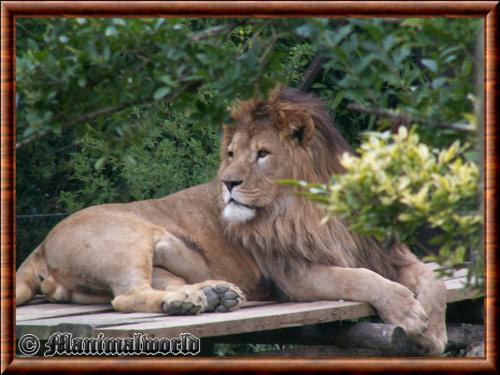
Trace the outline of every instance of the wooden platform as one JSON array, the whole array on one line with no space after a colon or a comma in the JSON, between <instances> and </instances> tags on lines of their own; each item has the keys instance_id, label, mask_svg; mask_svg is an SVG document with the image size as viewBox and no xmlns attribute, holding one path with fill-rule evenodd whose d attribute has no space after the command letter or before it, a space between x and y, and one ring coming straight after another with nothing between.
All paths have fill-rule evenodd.
<instances>
[{"instance_id":1,"label":"wooden platform","mask_svg":"<svg viewBox=\"0 0 500 375\"><path fill-rule=\"evenodd\" d=\"M16 334L18 338L26 334L35 334L41 341L46 339L54 332L68 332L79 337L95 337L101 332L107 337L129 337L136 333L143 333L151 336L171 338L176 337L181 333L190 333L201 338L230 335L323 323L366 317L376 314L375 310L367 303L343 301L323 301L303 303L247 302L240 310L229 313L208 313L195 316L168 316L158 313L122 313L114 311L110 304L96 305L56 304L50 303L40 296L29 304L18 308L16 312ZM477 297L477 292L464 287L466 270L455 271L452 277L445 279L448 303ZM431 268L437 268L436 264L427 264Z\"/></svg>"}]
</instances>

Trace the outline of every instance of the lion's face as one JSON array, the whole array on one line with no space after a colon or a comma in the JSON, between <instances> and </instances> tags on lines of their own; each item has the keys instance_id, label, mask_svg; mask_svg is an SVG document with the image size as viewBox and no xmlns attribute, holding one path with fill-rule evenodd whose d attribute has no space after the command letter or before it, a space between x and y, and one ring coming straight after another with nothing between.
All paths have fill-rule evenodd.
<instances>
[{"instance_id":1,"label":"lion's face","mask_svg":"<svg viewBox=\"0 0 500 375\"><path fill-rule=\"evenodd\" d=\"M287 151L280 139L277 129L262 124L257 128L239 126L235 129L226 129L226 136L231 137L228 143L222 150L222 160L219 172L220 187L224 204L223 216L228 222L239 223L253 219L259 211L272 204L278 197L283 187L278 184L277 180L287 177L289 172L288 163L285 156Z\"/></svg>"},{"instance_id":2,"label":"lion's face","mask_svg":"<svg viewBox=\"0 0 500 375\"><path fill-rule=\"evenodd\" d=\"M276 87L265 100L255 99L237 103L231 110L231 115L237 126L224 126L224 137L221 147L221 163L218 176L223 204L222 216L229 223L242 223L250 221L261 213L260 219L266 220L265 213L277 215L291 207L292 199L290 187L279 184L278 180L291 178L315 182L326 183L332 174L342 172L342 168L337 157L350 148L334 127L327 111L321 101L310 95Z\"/></svg>"}]
</instances>

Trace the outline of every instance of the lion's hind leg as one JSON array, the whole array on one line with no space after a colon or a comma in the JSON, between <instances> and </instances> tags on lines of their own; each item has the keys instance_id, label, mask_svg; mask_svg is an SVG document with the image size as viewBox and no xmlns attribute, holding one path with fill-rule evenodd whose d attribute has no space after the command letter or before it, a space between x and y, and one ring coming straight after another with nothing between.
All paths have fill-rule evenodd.
<instances>
[{"instance_id":1,"label":"lion's hind leg","mask_svg":"<svg viewBox=\"0 0 500 375\"><path fill-rule=\"evenodd\" d=\"M79 304L98 304L109 303L112 298L110 295L105 295L93 294L80 291L74 291L67 288L60 283L59 283L51 276L50 276L42 282L41 287L42 292L49 301L59 303L70 303L68 302Z\"/></svg>"},{"instance_id":2,"label":"lion's hind leg","mask_svg":"<svg viewBox=\"0 0 500 375\"><path fill-rule=\"evenodd\" d=\"M154 289L147 284L140 288L135 288L127 293L116 295L112 302L113 307L118 311L127 312L164 312L170 315L192 315L201 312L206 304L206 299L203 293L188 293L179 290L175 291L161 291Z\"/></svg>"},{"instance_id":3,"label":"lion's hind leg","mask_svg":"<svg viewBox=\"0 0 500 375\"><path fill-rule=\"evenodd\" d=\"M417 300L421 303L429 318L429 323L426 331L413 337L414 341L430 355L438 355L442 353L446 347L447 341L446 324L445 320L446 316L446 288L444 284L433 271L428 268L422 262L418 261L400 268L399 277L397 281L406 286L415 293Z\"/></svg>"},{"instance_id":4,"label":"lion's hind leg","mask_svg":"<svg viewBox=\"0 0 500 375\"><path fill-rule=\"evenodd\" d=\"M153 250L151 244L145 242L136 245L134 257L128 257L128 262L121 262L120 266L115 273L110 285L114 298L111 302L113 306L117 311L128 312L143 312L166 313L170 315L192 315L201 312L207 304L206 299L203 293L197 291L169 290L159 290L154 288L152 284L154 283ZM133 248L129 244L128 248ZM181 280L177 280L179 285Z\"/></svg>"},{"instance_id":5,"label":"lion's hind leg","mask_svg":"<svg viewBox=\"0 0 500 375\"><path fill-rule=\"evenodd\" d=\"M153 289L191 294L203 293L206 299L206 304L203 309L203 312L226 312L233 311L240 307L242 303L246 300L243 292L238 287L231 283L219 280L208 280L192 284L188 284L184 279L176 275L161 267L155 266L153 269Z\"/></svg>"},{"instance_id":6,"label":"lion's hind leg","mask_svg":"<svg viewBox=\"0 0 500 375\"><path fill-rule=\"evenodd\" d=\"M59 303L66 303L71 301L71 291L58 282L51 276L50 276L41 283L41 291L49 301Z\"/></svg>"},{"instance_id":7,"label":"lion's hind leg","mask_svg":"<svg viewBox=\"0 0 500 375\"><path fill-rule=\"evenodd\" d=\"M170 315L188 315L197 314L204 310L207 304L206 296L201 292L196 290L187 290L183 289L183 281L180 277L170 278L165 278L165 275L159 271L157 267L152 267L151 271L144 269L142 273L135 269L136 273L133 282L128 282L126 286L118 284L114 286L113 293L115 297L112 301L112 305L117 311L128 312L164 312ZM164 287L169 283L172 284L172 290Z\"/></svg>"}]
</instances>

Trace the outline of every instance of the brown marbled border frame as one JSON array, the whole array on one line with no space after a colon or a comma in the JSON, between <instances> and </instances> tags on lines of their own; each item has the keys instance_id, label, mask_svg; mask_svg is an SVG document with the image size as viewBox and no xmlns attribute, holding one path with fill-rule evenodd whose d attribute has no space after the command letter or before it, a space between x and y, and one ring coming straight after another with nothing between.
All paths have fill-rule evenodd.
<instances>
[{"instance_id":1,"label":"brown marbled border frame","mask_svg":"<svg viewBox=\"0 0 500 375\"><path fill-rule=\"evenodd\" d=\"M1 372L75 372L94 371L105 372L214 371L258 371L262 372L279 371L343 371L348 370L369 371L382 370L394 372L405 371L423 371L496 372L497 349L496 345L497 317L497 298L496 291L498 274L495 268L497 264L496 209L498 163L496 146L498 130L497 112L498 68L497 45L498 1L273 1L135 1L6 1L1 4L1 231ZM485 171L485 237L487 286L486 291L486 358L480 359L431 358L405 359L384 359L268 358L225 358L217 359L205 358L191 359L187 358L149 359L139 358L107 359L95 358L89 359L67 358L60 359L15 357L14 285L15 263L15 120L13 102L15 86L14 65L15 17L45 17L49 16L100 16L149 16L264 17L370 17L379 16L402 17L406 16L479 17L485 19L485 134L484 149Z\"/></svg>"}]
</instances>

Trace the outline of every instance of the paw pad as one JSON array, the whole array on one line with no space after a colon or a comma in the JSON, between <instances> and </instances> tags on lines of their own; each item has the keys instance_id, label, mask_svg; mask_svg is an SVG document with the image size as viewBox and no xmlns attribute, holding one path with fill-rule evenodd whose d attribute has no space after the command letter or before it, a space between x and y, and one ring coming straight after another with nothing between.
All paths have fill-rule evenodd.
<instances>
[{"instance_id":1,"label":"paw pad","mask_svg":"<svg viewBox=\"0 0 500 375\"><path fill-rule=\"evenodd\" d=\"M162 310L169 315L188 315L197 314L201 310L202 306L194 304L190 302L186 302L176 300L172 301L166 301L162 303Z\"/></svg>"},{"instance_id":2,"label":"paw pad","mask_svg":"<svg viewBox=\"0 0 500 375\"><path fill-rule=\"evenodd\" d=\"M206 312L226 312L235 310L245 299L245 297L242 292L228 285L224 284L218 284L214 286L207 286L202 290L206 297L207 301L207 305L205 309Z\"/></svg>"}]
</instances>

